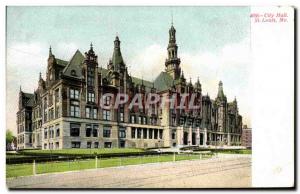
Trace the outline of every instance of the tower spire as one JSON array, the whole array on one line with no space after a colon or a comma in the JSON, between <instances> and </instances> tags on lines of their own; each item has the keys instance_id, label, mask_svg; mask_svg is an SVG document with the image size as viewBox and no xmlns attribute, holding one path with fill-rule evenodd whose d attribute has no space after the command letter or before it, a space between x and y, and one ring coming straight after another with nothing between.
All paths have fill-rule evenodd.
<instances>
[{"instance_id":1,"label":"tower spire","mask_svg":"<svg viewBox=\"0 0 300 194\"><path fill-rule=\"evenodd\" d=\"M53 55L52 53L52 49L50 44L49 51L49 57Z\"/></svg>"}]
</instances>

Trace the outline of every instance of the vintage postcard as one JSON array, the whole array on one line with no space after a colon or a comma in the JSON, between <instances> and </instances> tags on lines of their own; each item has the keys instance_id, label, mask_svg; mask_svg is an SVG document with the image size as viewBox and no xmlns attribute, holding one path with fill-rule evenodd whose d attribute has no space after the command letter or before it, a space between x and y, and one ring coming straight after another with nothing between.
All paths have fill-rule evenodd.
<instances>
[{"instance_id":1,"label":"vintage postcard","mask_svg":"<svg viewBox=\"0 0 300 194\"><path fill-rule=\"evenodd\" d=\"M154 189L289 187L294 187L293 137L293 98L286 98L289 109L277 112L267 108L269 102L277 102L279 92L274 85L268 84L274 72L282 73L280 79L293 79L294 35L294 11L293 7L207 6L122 6L6 6L6 184L9 189ZM281 136L264 118L271 115L286 132L277 151L270 151L267 145L271 145ZM272 69L263 61L267 56L275 56ZM286 96L293 97L293 85L288 85ZM289 119L282 122L276 119L281 112ZM265 50L275 43L281 51ZM286 67L282 71L275 65L284 61ZM271 158L270 167L264 163L264 156ZM266 80L261 82L258 72L264 72ZM275 177L266 183L264 177ZM274 138L269 136L272 129Z\"/></svg>"}]
</instances>

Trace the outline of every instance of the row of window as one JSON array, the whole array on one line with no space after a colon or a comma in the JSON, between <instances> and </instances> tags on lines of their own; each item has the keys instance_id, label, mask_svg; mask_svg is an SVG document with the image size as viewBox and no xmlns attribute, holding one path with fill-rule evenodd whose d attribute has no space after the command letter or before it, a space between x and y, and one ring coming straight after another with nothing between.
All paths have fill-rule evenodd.
<instances>
[{"instance_id":1,"label":"row of window","mask_svg":"<svg viewBox=\"0 0 300 194\"><path fill-rule=\"evenodd\" d=\"M99 148L99 142L88 142L87 141L86 148ZM71 148L82 148L82 146L80 141L72 141L71 144ZM112 146L112 142L104 142L104 148L111 148Z\"/></svg>"},{"instance_id":2,"label":"row of window","mask_svg":"<svg viewBox=\"0 0 300 194\"><path fill-rule=\"evenodd\" d=\"M163 139L163 130L161 129L155 129L139 128L134 128L134 126L131 130L131 138L134 139Z\"/></svg>"},{"instance_id":3,"label":"row of window","mask_svg":"<svg viewBox=\"0 0 300 194\"><path fill-rule=\"evenodd\" d=\"M50 126L49 129L45 128L44 129L44 139L59 137L60 135L60 128L58 123L57 126L56 124L54 128L54 126Z\"/></svg>"}]
</instances>

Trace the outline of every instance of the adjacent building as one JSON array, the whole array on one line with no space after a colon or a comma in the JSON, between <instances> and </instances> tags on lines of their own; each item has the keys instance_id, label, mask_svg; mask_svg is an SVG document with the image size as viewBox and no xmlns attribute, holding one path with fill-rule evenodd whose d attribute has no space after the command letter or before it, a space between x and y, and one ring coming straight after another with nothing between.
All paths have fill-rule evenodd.
<instances>
[{"instance_id":1,"label":"adjacent building","mask_svg":"<svg viewBox=\"0 0 300 194\"><path fill-rule=\"evenodd\" d=\"M247 127L247 125L244 125L242 131L242 146L246 147L247 148L252 148L252 129Z\"/></svg>"},{"instance_id":2,"label":"adjacent building","mask_svg":"<svg viewBox=\"0 0 300 194\"><path fill-rule=\"evenodd\" d=\"M169 31L169 43L167 47L167 58L165 62L165 71L161 72L152 82L130 75L121 53L121 42L117 36L114 41L114 51L105 69L98 66L98 58L91 43L89 50L83 54L78 49L69 62L55 57L50 46L47 64L47 71L44 79L40 73L37 87L33 94L23 92L21 88L19 94L19 109L17 113L17 148L22 149L33 148L48 149L87 148L136 147L140 148L161 147L168 147L182 145L197 145L201 146L214 145L222 146L241 145L242 125L242 117L239 113L237 99L229 102L223 90L223 83L219 81L217 98L213 99L208 95L203 95L199 78L194 84L191 80L187 81L181 68L176 39L176 31L173 24ZM130 107L128 102L115 108L104 108L100 106L100 99L109 93L114 96L106 96L103 101L107 105L114 105L117 94L127 94L131 100L137 94L141 94L143 101L143 107L134 106ZM191 100L191 94L195 94L194 102L200 108L194 109L183 109L171 108L170 102L166 103L161 109L160 106L163 100L175 96L177 104L182 98L182 94L188 94L183 103L188 104ZM149 107L144 106L144 101L149 93L157 94L163 99Z\"/></svg>"}]
</instances>

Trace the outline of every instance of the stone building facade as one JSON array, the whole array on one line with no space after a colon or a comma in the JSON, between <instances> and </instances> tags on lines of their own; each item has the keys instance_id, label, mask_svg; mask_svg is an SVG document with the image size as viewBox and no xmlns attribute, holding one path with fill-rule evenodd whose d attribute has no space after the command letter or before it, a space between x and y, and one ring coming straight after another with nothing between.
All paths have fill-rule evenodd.
<instances>
[{"instance_id":1,"label":"stone building facade","mask_svg":"<svg viewBox=\"0 0 300 194\"><path fill-rule=\"evenodd\" d=\"M169 43L167 49L167 58L165 62L165 71L161 72L153 82L148 81L129 75L128 70L121 53L120 42L118 35L114 41L114 49L112 57L104 68L98 66L98 59L91 44L89 51L82 54L78 49L68 62L55 57L50 46L46 76L44 80L40 74L37 88L33 94L25 93L20 88L19 97L19 109L17 113L17 126L18 130L17 145L19 149L33 148L48 149L82 148L136 147L141 148L178 146L185 145L197 145L201 146L214 145L241 145L242 117L239 113L236 98L232 102L228 102L223 90L223 84L220 80L216 99L211 99L209 95L203 95L199 79L193 84L191 80L187 81L180 66L180 59L178 55L178 47L176 41L176 31L173 24L169 31ZM170 101L166 101L163 108L159 108L163 100L175 96L175 101L177 105L182 99L182 94L188 94L182 103L187 104L191 101L191 94L195 94L195 103L200 108L194 109L182 109L172 108ZM121 93L128 95L130 100L137 94L141 94L143 107L134 106L130 107L129 102L113 108L116 96ZM162 100L148 107L143 105L149 93L158 94ZM99 105L102 98L105 105L111 105L111 108L104 108ZM113 96L104 96L109 93Z\"/></svg>"}]
</instances>

